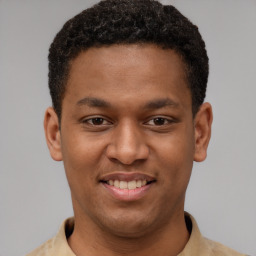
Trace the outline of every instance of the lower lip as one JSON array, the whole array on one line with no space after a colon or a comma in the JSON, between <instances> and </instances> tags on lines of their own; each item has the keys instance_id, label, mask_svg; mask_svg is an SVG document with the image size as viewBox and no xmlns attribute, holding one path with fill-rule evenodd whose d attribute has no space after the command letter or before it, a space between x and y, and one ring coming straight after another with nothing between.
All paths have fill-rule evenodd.
<instances>
[{"instance_id":1,"label":"lower lip","mask_svg":"<svg viewBox=\"0 0 256 256\"><path fill-rule=\"evenodd\" d=\"M149 184L135 189L122 189L109 185L105 183L102 183L102 184L110 193L115 199L122 201L133 201L138 200L145 196L148 191L154 183Z\"/></svg>"}]
</instances>

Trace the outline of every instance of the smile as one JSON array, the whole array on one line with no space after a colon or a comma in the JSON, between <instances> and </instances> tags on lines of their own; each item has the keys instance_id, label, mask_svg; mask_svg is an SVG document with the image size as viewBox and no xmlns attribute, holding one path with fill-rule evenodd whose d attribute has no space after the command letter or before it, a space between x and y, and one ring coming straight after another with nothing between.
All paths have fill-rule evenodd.
<instances>
[{"instance_id":1,"label":"smile","mask_svg":"<svg viewBox=\"0 0 256 256\"><path fill-rule=\"evenodd\" d=\"M132 189L141 188L143 186L147 185L148 182L145 180L134 180L130 181L126 182L128 181L112 180L108 180L110 181L106 181L107 184L113 186L117 188L123 189L127 189L132 190Z\"/></svg>"},{"instance_id":2,"label":"smile","mask_svg":"<svg viewBox=\"0 0 256 256\"><path fill-rule=\"evenodd\" d=\"M106 176L102 179L100 181L110 194L116 199L123 201L132 201L137 200L141 198L146 195L147 192L156 180L151 177L150 176L136 173L119 173L117 174L111 174Z\"/></svg>"}]
</instances>

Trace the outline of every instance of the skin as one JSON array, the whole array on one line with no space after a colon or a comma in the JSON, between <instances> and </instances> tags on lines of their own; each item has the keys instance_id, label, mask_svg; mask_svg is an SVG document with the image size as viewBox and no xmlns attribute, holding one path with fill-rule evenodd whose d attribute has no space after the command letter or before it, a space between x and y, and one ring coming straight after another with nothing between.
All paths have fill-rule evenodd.
<instances>
[{"instance_id":1,"label":"skin","mask_svg":"<svg viewBox=\"0 0 256 256\"><path fill-rule=\"evenodd\" d=\"M62 116L60 129L57 115L51 107L46 110L44 127L48 145L52 158L57 161L63 161L71 192L75 218L75 226L74 231L68 241L70 246L77 256L86 255L125 255L132 253L136 255L176 255L183 250L189 238L184 219L184 200L194 161L203 161L206 157L206 153L211 134L212 112L210 103L204 103L194 118L192 114L191 94L184 73L184 65L180 57L172 50L159 48L153 45L113 45L108 47L91 48L72 61L65 94L62 104ZM117 200L110 194L100 181L106 174L121 173L140 173L148 175L156 180L141 199L132 201Z\"/></svg>"}]
</instances>

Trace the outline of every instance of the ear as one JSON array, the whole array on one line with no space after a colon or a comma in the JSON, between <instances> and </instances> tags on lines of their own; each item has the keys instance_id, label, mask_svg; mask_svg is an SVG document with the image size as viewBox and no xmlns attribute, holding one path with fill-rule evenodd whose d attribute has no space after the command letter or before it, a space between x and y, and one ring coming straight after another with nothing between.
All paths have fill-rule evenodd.
<instances>
[{"instance_id":1,"label":"ear","mask_svg":"<svg viewBox=\"0 0 256 256\"><path fill-rule=\"evenodd\" d=\"M196 115L194 120L195 136L195 146L194 161L200 162L205 160L205 159L207 155L207 150L211 135L211 128L213 117L212 108L210 104L208 103L203 103L200 108Z\"/></svg>"},{"instance_id":2,"label":"ear","mask_svg":"<svg viewBox=\"0 0 256 256\"><path fill-rule=\"evenodd\" d=\"M50 153L52 158L57 161L61 161L62 160L61 143L60 129L59 124L58 117L56 113L52 107L47 108L47 109L45 113L44 124L44 128L46 140Z\"/></svg>"}]
</instances>

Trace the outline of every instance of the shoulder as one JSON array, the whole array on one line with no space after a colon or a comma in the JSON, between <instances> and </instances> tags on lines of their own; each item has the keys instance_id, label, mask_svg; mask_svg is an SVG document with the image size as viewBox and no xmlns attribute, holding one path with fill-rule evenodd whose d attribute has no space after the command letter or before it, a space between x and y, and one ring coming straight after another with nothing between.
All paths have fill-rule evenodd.
<instances>
[{"instance_id":1,"label":"shoulder","mask_svg":"<svg viewBox=\"0 0 256 256\"><path fill-rule=\"evenodd\" d=\"M206 238L203 238L205 243L207 246L207 247L211 253L210 255L215 256L247 256L244 254L242 254L222 244L218 242L216 242Z\"/></svg>"},{"instance_id":2,"label":"shoulder","mask_svg":"<svg viewBox=\"0 0 256 256\"><path fill-rule=\"evenodd\" d=\"M68 218L70 219L65 220L61 226L59 231L56 236L46 242L36 249L30 253L25 256L75 256L68 244L67 238L73 231L74 223L74 219L72 218Z\"/></svg>"},{"instance_id":3,"label":"shoulder","mask_svg":"<svg viewBox=\"0 0 256 256\"><path fill-rule=\"evenodd\" d=\"M201 233L198 226L196 221L193 217L193 216L186 212L185 214L185 218L188 229L190 232L190 237L188 242L183 251L179 256L203 255L212 256L245 256L245 254L242 254L218 242L216 242L204 237Z\"/></svg>"},{"instance_id":4,"label":"shoulder","mask_svg":"<svg viewBox=\"0 0 256 256\"><path fill-rule=\"evenodd\" d=\"M32 253L30 253L25 256L53 256L53 252L54 238L50 239L39 247L31 252Z\"/></svg>"}]
</instances>

